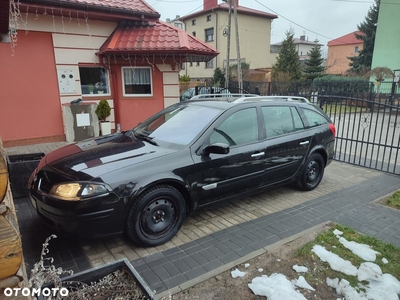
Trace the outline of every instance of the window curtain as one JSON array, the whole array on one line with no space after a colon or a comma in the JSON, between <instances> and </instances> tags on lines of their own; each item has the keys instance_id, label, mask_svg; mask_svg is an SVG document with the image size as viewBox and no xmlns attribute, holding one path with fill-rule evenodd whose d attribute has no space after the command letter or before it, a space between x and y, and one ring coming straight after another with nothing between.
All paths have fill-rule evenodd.
<instances>
[{"instance_id":1,"label":"window curtain","mask_svg":"<svg viewBox=\"0 0 400 300\"><path fill-rule=\"evenodd\" d=\"M123 70L124 78L124 83L128 85L137 85L150 84L150 69L144 68L126 68Z\"/></svg>"}]
</instances>

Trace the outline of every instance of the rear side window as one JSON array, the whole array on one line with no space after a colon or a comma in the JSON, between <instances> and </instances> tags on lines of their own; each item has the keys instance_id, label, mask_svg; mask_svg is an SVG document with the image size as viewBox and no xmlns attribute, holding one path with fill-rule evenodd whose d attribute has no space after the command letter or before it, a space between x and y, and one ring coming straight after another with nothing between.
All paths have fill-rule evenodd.
<instances>
[{"instance_id":1,"label":"rear side window","mask_svg":"<svg viewBox=\"0 0 400 300\"><path fill-rule=\"evenodd\" d=\"M329 124L329 121L322 115L315 111L308 109L303 108L303 111L308 121L310 127L321 126L319 125Z\"/></svg>"},{"instance_id":2,"label":"rear side window","mask_svg":"<svg viewBox=\"0 0 400 300\"><path fill-rule=\"evenodd\" d=\"M264 123L266 128L266 132L267 138L273 137L286 134L300 130L304 128L301 118L298 112L294 107L284 106L272 106L268 107L262 107L262 111L264 119Z\"/></svg>"}]
</instances>

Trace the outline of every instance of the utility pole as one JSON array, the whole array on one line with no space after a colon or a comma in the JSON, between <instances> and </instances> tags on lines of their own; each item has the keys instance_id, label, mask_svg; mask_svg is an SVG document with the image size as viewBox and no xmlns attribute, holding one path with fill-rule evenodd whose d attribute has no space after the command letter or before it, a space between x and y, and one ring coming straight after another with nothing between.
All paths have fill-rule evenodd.
<instances>
[{"instance_id":1,"label":"utility pole","mask_svg":"<svg viewBox=\"0 0 400 300\"><path fill-rule=\"evenodd\" d=\"M241 63L240 51L239 38L238 24L237 13L237 0L232 0L234 1L234 12L235 22L236 38L237 58L237 62L238 82L240 91L238 92L242 92L243 88L242 72Z\"/></svg>"},{"instance_id":2,"label":"utility pole","mask_svg":"<svg viewBox=\"0 0 400 300\"><path fill-rule=\"evenodd\" d=\"M225 70L225 88L227 89L229 86L229 70L230 52L230 46L231 28L231 0L226 0L229 6L228 24L227 43L227 56Z\"/></svg>"}]
</instances>

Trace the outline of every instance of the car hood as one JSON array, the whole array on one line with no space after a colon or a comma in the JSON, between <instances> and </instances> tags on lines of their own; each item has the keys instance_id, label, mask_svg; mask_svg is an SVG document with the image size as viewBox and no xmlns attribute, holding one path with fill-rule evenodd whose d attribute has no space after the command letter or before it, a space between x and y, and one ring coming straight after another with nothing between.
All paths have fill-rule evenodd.
<instances>
[{"instance_id":1,"label":"car hood","mask_svg":"<svg viewBox=\"0 0 400 300\"><path fill-rule=\"evenodd\" d=\"M176 150L159 147L146 142L127 133L121 133L87 140L66 146L51 152L45 156L45 163L52 169L74 180L90 180L106 173L110 172L135 164L139 164L146 161L178 151Z\"/></svg>"}]
</instances>

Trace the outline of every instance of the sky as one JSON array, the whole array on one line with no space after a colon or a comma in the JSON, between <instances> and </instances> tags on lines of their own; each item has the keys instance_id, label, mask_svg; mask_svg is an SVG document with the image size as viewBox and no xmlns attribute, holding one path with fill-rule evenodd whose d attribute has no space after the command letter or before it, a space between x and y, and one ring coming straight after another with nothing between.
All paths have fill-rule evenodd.
<instances>
[{"instance_id":1,"label":"sky","mask_svg":"<svg viewBox=\"0 0 400 300\"><path fill-rule=\"evenodd\" d=\"M326 278L327 285L335 289L337 294L343 297L337 299L370 300L398 300L398 293L400 296L400 283L393 275L383 273L380 267L374 263L380 253L373 250L369 245L348 241L340 235L344 233L335 228L334 233L342 245L364 260L358 268L349 261L343 259L339 256L327 250L322 245L316 245L311 249L321 260L328 263L330 268L348 275L357 276L360 285L363 289L356 289L350 286L348 281L344 279L332 278ZM307 267L303 266L294 265L293 268L299 275L298 279L289 281L284 274L276 273L265 275L262 268L257 270L263 275L253 278L248 286L255 295L266 296L268 300L279 300L283 299L300 300L307 300L300 291L303 289L314 291L312 285L308 284L304 276L309 271ZM246 275L246 269L250 264L245 264L243 270L236 269L231 272L232 278L242 277ZM390 263L385 257L379 259L384 263Z\"/></svg>"},{"instance_id":2,"label":"sky","mask_svg":"<svg viewBox=\"0 0 400 300\"><path fill-rule=\"evenodd\" d=\"M326 45L328 41L335 39L357 30L357 25L364 21L369 10L373 4L373 0L239 0L239 5L250 8L277 15L279 17L272 22L271 43L278 43L285 39L285 33L292 27L295 33L295 38L305 35L311 41L318 39L321 44ZM203 6L204 0L147 0L145 1L161 14L161 20L174 19L176 15L183 16L202 10ZM222 0L218 0L218 3L222 3Z\"/></svg>"}]
</instances>

